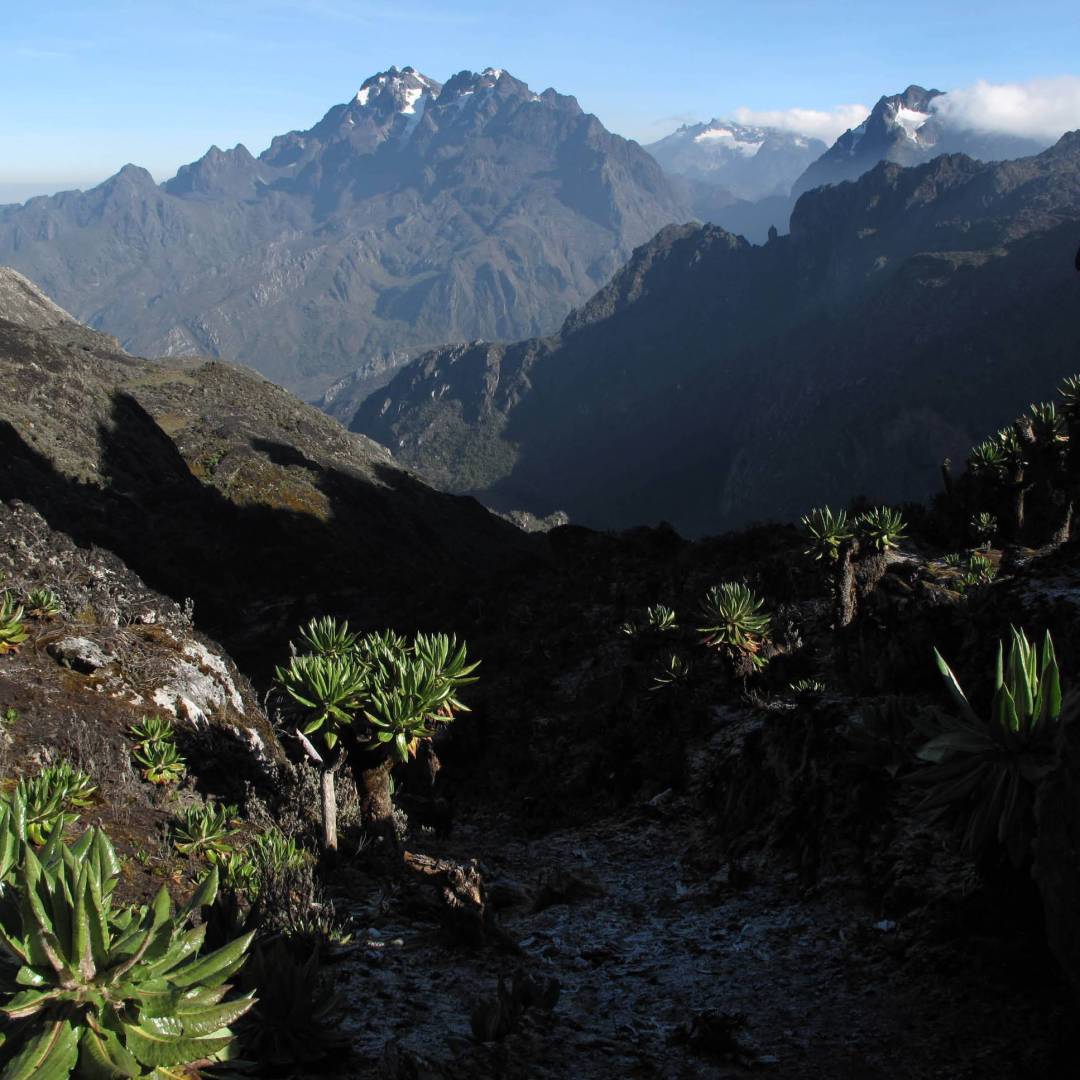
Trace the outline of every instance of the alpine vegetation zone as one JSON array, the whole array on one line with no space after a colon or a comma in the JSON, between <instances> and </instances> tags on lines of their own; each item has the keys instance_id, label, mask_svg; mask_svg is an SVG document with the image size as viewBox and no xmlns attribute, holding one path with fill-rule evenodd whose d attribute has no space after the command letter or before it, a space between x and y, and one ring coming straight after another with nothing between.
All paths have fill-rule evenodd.
<instances>
[{"instance_id":1,"label":"alpine vegetation zone","mask_svg":"<svg viewBox=\"0 0 1080 1080\"><path fill-rule=\"evenodd\" d=\"M412 68L382 70L312 127L276 136L257 159L239 147L178 169L186 123L245 125L321 95L358 61L407 37L417 56L449 55L513 28L508 54L577 71L584 103L638 131L671 131L693 103L738 95L743 71L759 73L762 102L845 100L871 64L843 62L869 38L845 8L746 6L734 22L701 7L688 22L637 10L390 7L220 5L191 48L191 12L124 5L114 34L106 0L89 12L68 5L64 38L43 39L44 16L27 10L5 51L5 74L51 80L12 117L21 156L41 161L55 128L108 157L163 93L170 116L138 145L172 144L174 178L159 186L132 167L101 187L0 210L0 243L66 282L62 308L18 269L0 271L0 1076L20 1078L443 1080L745 1076L1011 1080L1073 1075L1080 988L1080 565L1080 262L1080 132L1056 137L1069 108L1038 87L951 95L914 89L871 110L734 110L663 142L681 177L553 91L538 93L498 68L437 81ZM885 19L898 66L946 57L961 16L916 1ZM959 133L1058 140L1028 156L988 163L948 149ZM1039 19L986 3L970 39L1031 46ZM853 163L866 171L804 192L784 236L770 217L805 170ZM774 225L758 237L679 217L691 202ZM173 354L144 359L103 328L122 314ZM117 131L81 127L122 80L139 95L101 117ZM648 93L613 108L645 54ZM791 88L811 55L815 85Z\"/></svg>"}]
</instances>

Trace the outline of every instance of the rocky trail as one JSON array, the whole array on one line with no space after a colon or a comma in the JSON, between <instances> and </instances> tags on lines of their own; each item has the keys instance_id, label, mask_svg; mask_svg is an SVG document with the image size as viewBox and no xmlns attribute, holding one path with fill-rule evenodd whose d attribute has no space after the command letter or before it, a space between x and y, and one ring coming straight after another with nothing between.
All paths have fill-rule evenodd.
<instances>
[{"instance_id":1,"label":"rocky trail","mask_svg":"<svg viewBox=\"0 0 1080 1080\"><path fill-rule=\"evenodd\" d=\"M394 896L353 911L366 927L340 975L357 1062L345 1076L456 1077L468 1076L721 1078L759 1071L790 1078L1031 1078L1064 1075L1049 1057L1056 1011L1001 970L964 970L945 948L919 941L918 929L884 919L856 895L838 895L828 884L805 890L793 872L767 860L703 875L686 843L690 824L677 810L647 808L635 820L609 819L531 841L501 834L496 820L460 826L449 842L432 842L425 850L444 858L475 857L489 885L488 898L513 944L459 945L449 943L436 923L404 916ZM558 1001L499 1009L497 984L503 978L509 999L514 975L538 997L558 986ZM486 1024L498 1037L480 1044L475 1031Z\"/></svg>"}]
</instances>

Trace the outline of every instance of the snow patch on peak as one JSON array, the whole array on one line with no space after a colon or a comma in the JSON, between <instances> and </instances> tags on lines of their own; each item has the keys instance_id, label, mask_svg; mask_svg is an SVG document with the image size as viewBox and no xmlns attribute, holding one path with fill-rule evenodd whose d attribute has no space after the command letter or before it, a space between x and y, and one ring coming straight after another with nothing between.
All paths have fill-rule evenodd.
<instances>
[{"instance_id":1,"label":"snow patch on peak","mask_svg":"<svg viewBox=\"0 0 1080 1080\"><path fill-rule=\"evenodd\" d=\"M906 136L914 142L918 142L918 132L930 118L930 114L906 107L901 105L897 110L893 119L896 124L902 128Z\"/></svg>"},{"instance_id":2,"label":"snow patch on peak","mask_svg":"<svg viewBox=\"0 0 1080 1080\"><path fill-rule=\"evenodd\" d=\"M406 89L404 93L405 104L398 111L403 114L410 115L415 115L417 112L417 103L420 102L420 111L422 112L424 107L423 103L426 87L420 88Z\"/></svg>"},{"instance_id":3,"label":"snow patch on peak","mask_svg":"<svg viewBox=\"0 0 1080 1080\"><path fill-rule=\"evenodd\" d=\"M399 107L398 111L410 111L423 93L438 94L441 89L441 84L425 76L409 65L400 70L395 67L372 76L365 80L353 100L356 105L365 106L388 92L395 99L406 102L408 109Z\"/></svg>"},{"instance_id":4,"label":"snow patch on peak","mask_svg":"<svg viewBox=\"0 0 1080 1080\"><path fill-rule=\"evenodd\" d=\"M738 132L727 126L708 127L693 137L696 144L705 144L715 148L731 150L745 157L754 157L766 140L760 132L751 132L741 128Z\"/></svg>"},{"instance_id":5,"label":"snow patch on peak","mask_svg":"<svg viewBox=\"0 0 1080 1080\"><path fill-rule=\"evenodd\" d=\"M489 67L482 72L483 77L491 78L497 81L504 73L504 69Z\"/></svg>"}]
</instances>

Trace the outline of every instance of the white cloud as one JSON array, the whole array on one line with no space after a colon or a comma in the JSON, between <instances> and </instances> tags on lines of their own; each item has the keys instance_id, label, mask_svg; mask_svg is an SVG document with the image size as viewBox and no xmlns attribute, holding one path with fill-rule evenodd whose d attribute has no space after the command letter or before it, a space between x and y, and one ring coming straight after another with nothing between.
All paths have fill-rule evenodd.
<instances>
[{"instance_id":1,"label":"white cloud","mask_svg":"<svg viewBox=\"0 0 1080 1080\"><path fill-rule=\"evenodd\" d=\"M970 87L953 90L935 101L935 108L950 124L958 128L1056 141L1066 131L1080 128L1080 75L1036 79L1023 83L993 84L982 80Z\"/></svg>"},{"instance_id":2,"label":"white cloud","mask_svg":"<svg viewBox=\"0 0 1080 1080\"><path fill-rule=\"evenodd\" d=\"M742 107L735 110L732 119L741 124L772 127L806 136L818 138L830 145L845 131L858 125L866 118L870 110L866 106L857 104L843 104L826 111L798 108L779 110L758 110Z\"/></svg>"}]
</instances>

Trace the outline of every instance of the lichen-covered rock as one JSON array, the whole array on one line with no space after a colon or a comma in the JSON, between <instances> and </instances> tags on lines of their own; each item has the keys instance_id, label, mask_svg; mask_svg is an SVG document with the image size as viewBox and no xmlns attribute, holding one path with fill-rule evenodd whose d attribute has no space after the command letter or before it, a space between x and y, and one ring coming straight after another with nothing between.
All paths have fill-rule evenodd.
<instances>
[{"instance_id":1,"label":"lichen-covered rock","mask_svg":"<svg viewBox=\"0 0 1080 1080\"><path fill-rule=\"evenodd\" d=\"M117 659L115 654L108 653L96 643L83 636L66 637L49 645L47 650L57 661L74 670L87 674L92 673L111 664Z\"/></svg>"}]
</instances>

